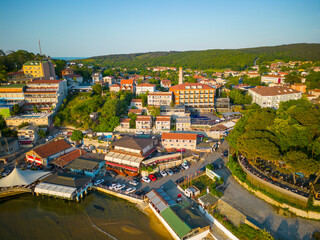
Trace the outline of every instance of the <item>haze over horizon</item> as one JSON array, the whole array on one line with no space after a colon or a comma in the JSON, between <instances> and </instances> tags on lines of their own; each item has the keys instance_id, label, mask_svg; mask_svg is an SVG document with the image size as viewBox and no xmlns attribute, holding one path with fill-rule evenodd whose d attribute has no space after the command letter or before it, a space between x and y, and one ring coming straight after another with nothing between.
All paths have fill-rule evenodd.
<instances>
[{"instance_id":1,"label":"haze over horizon","mask_svg":"<svg viewBox=\"0 0 320 240\"><path fill-rule=\"evenodd\" d=\"M161 51L182 51L216 49L232 49L271 46L296 43L320 43L320 1L314 0L272 1L255 1L251 0L243 1L230 0L226 2L203 0L195 2L190 0L165 1L136 1L122 0L118 1L98 0L89 2L82 0L76 2L60 1L45 1L31 0L26 2L21 0L13 1L4 0L0 2L1 9L5 10L0 17L0 30L2 34L0 41L0 49L9 50L15 50L22 49L36 53L39 52L38 39L40 39L43 53L52 57L86 57L115 54L139 53Z\"/></svg>"}]
</instances>

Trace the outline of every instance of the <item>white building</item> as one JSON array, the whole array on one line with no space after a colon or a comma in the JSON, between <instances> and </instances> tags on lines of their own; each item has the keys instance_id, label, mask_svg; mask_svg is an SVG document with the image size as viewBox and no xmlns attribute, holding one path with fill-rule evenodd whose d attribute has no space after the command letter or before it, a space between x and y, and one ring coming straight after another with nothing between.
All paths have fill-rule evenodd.
<instances>
[{"instance_id":1,"label":"white building","mask_svg":"<svg viewBox=\"0 0 320 240\"><path fill-rule=\"evenodd\" d=\"M148 96L148 105L154 105L158 106L163 105L170 105L170 104L173 100L173 96L172 92L155 92L153 93L149 93Z\"/></svg>"},{"instance_id":2,"label":"white building","mask_svg":"<svg viewBox=\"0 0 320 240\"><path fill-rule=\"evenodd\" d=\"M142 109L143 108L142 103L142 99L132 99L131 101L130 108L134 107L138 109Z\"/></svg>"},{"instance_id":3,"label":"white building","mask_svg":"<svg viewBox=\"0 0 320 240\"><path fill-rule=\"evenodd\" d=\"M102 78L103 80L102 75L100 72L96 72L98 73L93 73L91 77L92 77L92 79L93 83L97 83L102 82Z\"/></svg>"},{"instance_id":4,"label":"white building","mask_svg":"<svg viewBox=\"0 0 320 240\"><path fill-rule=\"evenodd\" d=\"M156 129L157 130L170 130L171 122L171 117L169 116L157 116L156 119L155 123Z\"/></svg>"},{"instance_id":5,"label":"white building","mask_svg":"<svg viewBox=\"0 0 320 240\"><path fill-rule=\"evenodd\" d=\"M278 108L280 103L281 102L285 102L291 100L296 100L301 98L302 96L302 92L286 87L255 87L257 88L253 88L249 89L248 93L252 96L252 101L262 107Z\"/></svg>"},{"instance_id":6,"label":"white building","mask_svg":"<svg viewBox=\"0 0 320 240\"><path fill-rule=\"evenodd\" d=\"M138 117L137 115L136 122L136 129L141 130L150 130L152 127L152 120L151 116L139 115Z\"/></svg>"},{"instance_id":7,"label":"white building","mask_svg":"<svg viewBox=\"0 0 320 240\"><path fill-rule=\"evenodd\" d=\"M109 87L115 83L115 79L114 76L105 76L107 77L103 77L103 83L107 83Z\"/></svg>"},{"instance_id":8,"label":"white building","mask_svg":"<svg viewBox=\"0 0 320 240\"><path fill-rule=\"evenodd\" d=\"M176 118L176 130L179 131L190 131L191 127L191 118L189 117L180 117Z\"/></svg>"},{"instance_id":9,"label":"white building","mask_svg":"<svg viewBox=\"0 0 320 240\"><path fill-rule=\"evenodd\" d=\"M155 92L156 88L156 85L155 84L143 83L136 86L136 93L137 95L148 92L150 93Z\"/></svg>"},{"instance_id":10,"label":"white building","mask_svg":"<svg viewBox=\"0 0 320 240\"><path fill-rule=\"evenodd\" d=\"M262 76L261 77L261 82L264 83L268 84L271 83L284 83L285 77L277 75L264 75Z\"/></svg>"}]
</instances>

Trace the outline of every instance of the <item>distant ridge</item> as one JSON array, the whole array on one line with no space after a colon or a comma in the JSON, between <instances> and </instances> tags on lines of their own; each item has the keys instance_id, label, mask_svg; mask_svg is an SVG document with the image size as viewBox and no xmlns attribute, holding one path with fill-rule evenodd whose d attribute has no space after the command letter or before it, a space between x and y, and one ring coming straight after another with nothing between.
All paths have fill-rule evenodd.
<instances>
[{"instance_id":1,"label":"distant ridge","mask_svg":"<svg viewBox=\"0 0 320 240\"><path fill-rule=\"evenodd\" d=\"M96 64L102 67L124 67L128 68L143 67L168 66L172 66L176 67L181 66L185 68L198 69L215 69L230 68L234 70L242 70L253 65L253 60L259 57L257 64L267 61L281 60L284 61L294 61L299 60L304 61L308 60L315 61L320 61L320 43L298 43L296 44L291 44L275 46L270 46L250 48L234 49L218 49L195 51L178 51L137 53L125 54L116 54L92 57L85 59L77 60L89 65Z\"/></svg>"}]
</instances>

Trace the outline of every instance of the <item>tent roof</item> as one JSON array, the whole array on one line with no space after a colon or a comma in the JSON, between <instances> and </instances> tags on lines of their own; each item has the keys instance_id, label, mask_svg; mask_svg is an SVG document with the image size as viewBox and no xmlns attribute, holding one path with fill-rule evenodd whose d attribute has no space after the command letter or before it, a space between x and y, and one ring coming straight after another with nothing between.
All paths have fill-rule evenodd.
<instances>
[{"instance_id":1,"label":"tent roof","mask_svg":"<svg viewBox=\"0 0 320 240\"><path fill-rule=\"evenodd\" d=\"M39 171L29 170L21 170L17 168L13 168L15 169L7 176L1 179L0 180L0 187L9 187L25 185L29 185L35 181L51 174L50 172L38 170Z\"/></svg>"}]
</instances>

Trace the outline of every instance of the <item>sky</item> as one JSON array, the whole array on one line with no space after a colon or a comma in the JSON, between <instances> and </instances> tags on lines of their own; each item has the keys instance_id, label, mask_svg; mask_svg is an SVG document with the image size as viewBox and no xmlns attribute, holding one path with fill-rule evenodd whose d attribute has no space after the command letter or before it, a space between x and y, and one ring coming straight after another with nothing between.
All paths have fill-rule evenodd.
<instances>
[{"instance_id":1,"label":"sky","mask_svg":"<svg viewBox=\"0 0 320 240\"><path fill-rule=\"evenodd\" d=\"M14 50L23 49L35 53L39 52L38 42L40 38L43 53L52 57L86 57L102 55L158 51L182 51L193 50L245 48L263 46L271 46L294 43L320 43L320 0L197 0L88 0L56 0L52 1L44 0L0 0L0 49L7 50Z\"/></svg>"}]
</instances>

